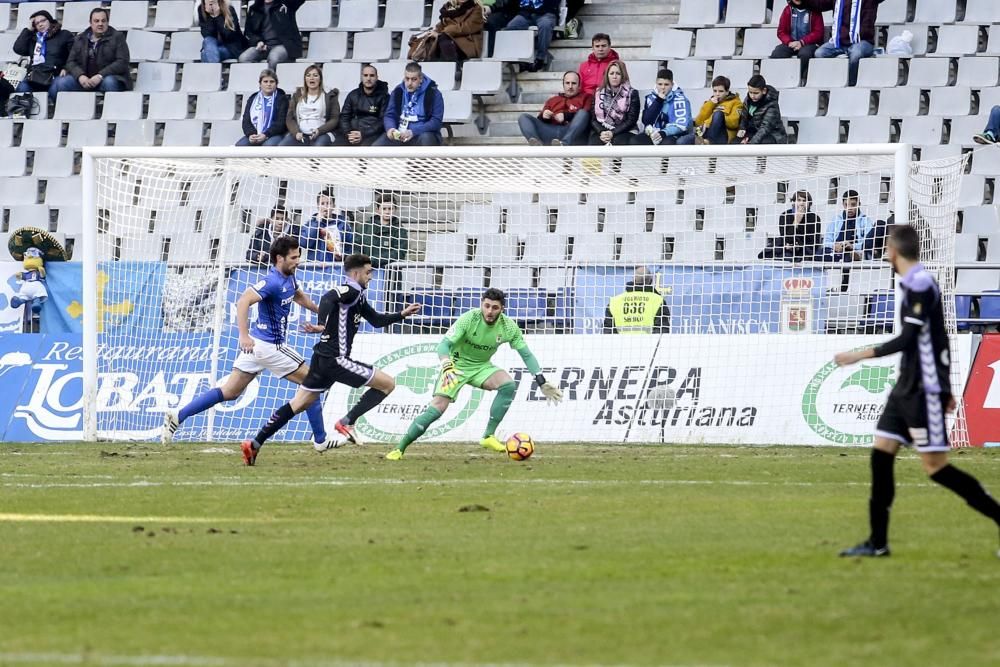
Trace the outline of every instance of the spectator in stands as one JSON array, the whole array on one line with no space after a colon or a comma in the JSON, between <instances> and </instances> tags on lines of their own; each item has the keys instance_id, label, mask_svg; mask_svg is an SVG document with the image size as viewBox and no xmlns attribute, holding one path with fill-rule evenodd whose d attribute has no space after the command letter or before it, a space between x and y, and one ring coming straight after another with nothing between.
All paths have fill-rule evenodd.
<instances>
[{"instance_id":1,"label":"spectator in stands","mask_svg":"<svg viewBox=\"0 0 1000 667\"><path fill-rule=\"evenodd\" d=\"M237 142L236 146L276 146L281 144L285 134L288 109L288 98L284 91L278 87L277 75L271 69L263 69L259 76L259 90L251 95L246 101L243 117L244 137Z\"/></svg>"},{"instance_id":2,"label":"spectator in stands","mask_svg":"<svg viewBox=\"0 0 1000 667\"><path fill-rule=\"evenodd\" d=\"M596 33L592 38L592 51L586 60L578 67L581 81L581 89L583 93L593 96L598 88L602 85L605 72L612 62L620 60L620 56L611 46L610 36L604 33Z\"/></svg>"},{"instance_id":3,"label":"spectator in stands","mask_svg":"<svg viewBox=\"0 0 1000 667\"><path fill-rule=\"evenodd\" d=\"M782 214L779 221L779 229L780 237L774 240L774 245L767 248L760 253L759 258L772 258L794 260L811 260L816 258L817 251L821 249L822 229L822 222L819 216L812 211L813 201L811 194L803 189L792 194L792 207Z\"/></svg>"},{"instance_id":4,"label":"spectator in stands","mask_svg":"<svg viewBox=\"0 0 1000 667\"><path fill-rule=\"evenodd\" d=\"M378 80L378 70L371 64L362 67L360 86L348 94L341 109L339 130L336 144L341 145L369 146L383 134L383 119L389 99L388 83Z\"/></svg>"},{"instance_id":5,"label":"spectator in stands","mask_svg":"<svg viewBox=\"0 0 1000 667\"><path fill-rule=\"evenodd\" d=\"M340 109L338 88L325 92L321 67L317 65L309 65L304 72L303 86L296 89L289 104L286 121L288 132L280 144L284 146L333 146L335 138L334 131L338 127Z\"/></svg>"},{"instance_id":6,"label":"spectator in stands","mask_svg":"<svg viewBox=\"0 0 1000 667\"><path fill-rule=\"evenodd\" d=\"M974 136L973 139L975 143L987 145L996 144L1000 136L1000 105L992 107L987 124L983 132Z\"/></svg>"},{"instance_id":7,"label":"spectator in stands","mask_svg":"<svg viewBox=\"0 0 1000 667\"><path fill-rule=\"evenodd\" d=\"M520 0L520 6L519 13L506 25L505 30L528 30L532 25L538 28L535 40L535 58L533 63L524 68L528 71L536 72L546 70L548 63L548 49L553 37L554 30L557 23L560 10L560 0Z\"/></svg>"},{"instance_id":8,"label":"spectator in stands","mask_svg":"<svg viewBox=\"0 0 1000 667\"><path fill-rule=\"evenodd\" d=\"M442 144L440 131L443 122L444 108L443 96L434 82L423 74L421 66L414 61L405 65L403 81L392 91L383 119L384 134L374 142L374 146L386 146L408 144L423 146L434 146Z\"/></svg>"},{"instance_id":9,"label":"spectator in stands","mask_svg":"<svg viewBox=\"0 0 1000 667\"><path fill-rule=\"evenodd\" d=\"M258 221L246 253L246 260L251 263L266 266L270 264L270 249L272 242L280 236L287 234L292 231L287 224L286 210L276 205L272 210L269 218L262 218Z\"/></svg>"},{"instance_id":10,"label":"spectator in stands","mask_svg":"<svg viewBox=\"0 0 1000 667\"><path fill-rule=\"evenodd\" d=\"M248 41L241 30L237 10L229 4L229 0L202 0L197 11L200 30L203 37L201 53L201 61L207 63L218 63L224 60L237 59L249 45Z\"/></svg>"},{"instance_id":11,"label":"spectator in stands","mask_svg":"<svg viewBox=\"0 0 1000 667\"><path fill-rule=\"evenodd\" d=\"M786 58L799 57L802 75L806 73L808 60L814 56L817 49L824 41L825 35L825 25L821 12L807 9L803 7L803 0L787 0L788 4L782 11L779 21L777 32L780 44L776 46L771 54L771 58Z\"/></svg>"},{"instance_id":12,"label":"spectator in stands","mask_svg":"<svg viewBox=\"0 0 1000 667\"><path fill-rule=\"evenodd\" d=\"M860 196L856 190L846 190L842 196L843 210L834 217L828 225L824 237L824 246L828 255L832 254L832 259L847 261L873 258L873 249L877 244L878 233L875 223L860 210ZM883 222L881 234L884 240L885 230Z\"/></svg>"},{"instance_id":13,"label":"spectator in stands","mask_svg":"<svg viewBox=\"0 0 1000 667\"><path fill-rule=\"evenodd\" d=\"M712 81L713 94L702 106L695 118L695 133L683 136L677 141L678 145L686 145L698 143L709 144L726 144L735 139L740 126L743 106L738 95L730 91L731 83L727 77L719 76Z\"/></svg>"},{"instance_id":14,"label":"spectator in stands","mask_svg":"<svg viewBox=\"0 0 1000 667\"><path fill-rule=\"evenodd\" d=\"M670 311L663 298L654 285L654 274L645 267L637 267L633 280L626 283L624 292L612 297L606 309L603 327L603 334L665 334L670 332Z\"/></svg>"},{"instance_id":15,"label":"spectator in stands","mask_svg":"<svg viewBox=\"0 0 1000 667\"><path fill-rule=\"evenodd\" d=\"M744 103L744 109L741 115L741 124L733 143L744 144L787 144L787 134L782 119L778 103L779 92L767 83L763 76L758 74L751 77L748 83L748 93Z\"/></svg>"},{"instance_id":16,"label":"spectator in stands","mask_svg":"<svg viewBox=\"0 0 1000 667\"><path fill-rule=\"evenodd\" d=\"M522 114L519 118L518 123L522 134L530 145L576 145L582 142L589 134L590 113L593 107L593 97L580 91L580 77L577 72L569 71L563 74L563 92L548 99L538 115Z\"/></svg>"},{"instance_id":17,"label":"spectator in stands","mask_svg":"<svg viewBox=\"0 0 1000 667\"><path fill-rule=\"evenodd\" d=\"M54 96L63 91L84 91L91 90L103 92L129 90L132 86L130 75L130 56L124 33L116 30L109 25L109 13L107 9L99 7L91 10L89 27L75 37L65 68L67 75L58 77L53 83L50 89L50 95Z\"/></svg>"},{"instance_id":18,"label":"spectator in stands","mask_svg":"<svg viewBox=\"0 0 1000 667\"><path fill-rule=\"evenodd\" d=\"M861 59L873 56L875 40L875 26L879 4L885 0L803 0L802 4L804 8L819 12L834 10L834 22L832 28L832 38L816 50L815 58L829 58L847 54L849 61L849 85L854 86L857 79L858 65Z\"/></svg>"},{"instance_id":19,"label":"spectator in stands","mask_svg":"<svg viewBox=\"0 0 1000 667\"><path fill-rule=\"evenodd\" d=\"M321 190L317 198L317 210L305 224L301 232L300 245L308 250L310 261L331 263L339 261L351 252L352 242L352 233L345 214L336 207L335 198L335 190L331 185Z\"/></svg>"},{"instance_id":20,"label":"spectator in stands","mask_svg":"<svg viewBox=\"0 0 1000 667\"><path fill-rule=\"evenodd\" d=\"M405 260L408 250L408 232L395 215L395 201L390 195L381 195L376 202L376 214L368 221L356 226L354 231L352 252L367 254L372 260L372 266L377 269L383 269L393 263Z\"/></svg>"},{"instance_id":21,"label":"spectator in stands","mask_svg":"<svg viewBox=\"0 0 1000 667\"><path fill-rule=\"evenodd\" d=\"M29 59L26 78L16 87L17 92L45 92L51 88L57 76L65 73L64 69L67 63L74 40L73 34L62 29L61 24L47 11L41 10L33 13L30 17L31 26L23 29L14 43L13 52Z\"/></svg>"},{"instance_id":22,"label":"spectator in stands","mask_svg":"<svg viewBox=\"0 0 1000 667\"><path fill-rule=\"evenodd\" d=\"M646 96L642 120L644 132L634 136L632 143L636 145L675 145L679 139L693 132L693 122L691 104L681 88L674 85L673 74L670 69L662 69L657 73L656 89Z\"/></svg>"},{"instance_id":23,"label":"spectator in stands","mask_svg":"<svg viewBox=\"0 0 1000 667\"><path fill-rule=\"evenodd\" d=\"M293 62L302 56L302 39L295 16L298 9L304 4L305 0L254 0L247 11L246 37L250 45L239 57L239 62L257 62L266 59L270 69L276 70L279 63L288 61Z\"/></svg>"},{"instance_id":24,"label":"spectator in stands","mask_svg":"<svg viewBox=\"0 0 1000 667\"><path fill-rule=\"evenodd\" d=\"M484 29L488 36L488 56L493 57L496 40L496 32L503 30L512 19L516 16L519 9L519 0L481 0L485 21Z\"/></svg>"},{"instance_id":25,"label":"spectator in stands","mask_svg":"<svg viewBox=\"0 0 1000 667\"><path fill-rule=\"evenodd\" d=\"M438 34L435 60L459 63L468 59L481 57L483 44L483 32L485 21L483 8L477 0L448 0L440 9L439 23L432 30Z\"/></svg>"},{"instance_id":26,"label":"spectator in stands","mask_svg":"<svg viewBox=\"0 0 1000 667\"><path fill-rule=\"evenodd\" d=\"M640 106L638 91L631 87L625 63L619 61L615 61L606 69L602 87L597 90L594 101L594 111L591 122L592 131L590 143L594 145L626 145L630 143L639 118Z\"/></svg>"}]
</instances>

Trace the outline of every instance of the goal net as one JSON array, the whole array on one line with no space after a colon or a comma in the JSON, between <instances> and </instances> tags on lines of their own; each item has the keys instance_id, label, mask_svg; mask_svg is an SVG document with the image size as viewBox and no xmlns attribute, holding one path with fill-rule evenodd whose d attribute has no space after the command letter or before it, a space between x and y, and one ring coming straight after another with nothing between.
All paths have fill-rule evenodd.
<instances>
[{"instance_id":1,"label":"goal net","mask_svg":"<svg viewBox=\"0 0 1000 667\"><path fill-rule=\"evenodd\" d=\"M91 303L86 328L85 424L89 438L150 440L158 438L165 410L178 409L228 376L239 353L236 300L268 274L270 239L286 233L299 239L303 260L295 274L299 287L315 302L344 279L341 263L344 254L365 252L376 269L367 297L377 310L396 312L410 302L423 306L418 315L382 331L362 323L352 356L394 376L397 390L356 425L366 440L393 443L429 400L437 371L436 344L459 314L477 307L487 287L506 291L506 313L517 321L548 379L564 389L563 404L547 406L518 354L504 347L493 360L517 382L516 399L499 432L528 431L537 441L804 444L868 444L887 393L895 383L897 358L876 359L845 369L831 363L835 352L883 341L895 331L895 278L883 257L886 229L903 209L921 234L922 260L940 280L950 331L954 334L953 250L961 161L909 162L896 146L791 146L757 150L706 146L665 150L514 149L420 151L266 150L94 151L85 159L85 207L93 219L85 249ZM248 437L295 393L295 385L264 370L239 398L185 420L176 440L231 441ZM472 442L480 437L493 398L488 392L468 387L425 439ZM286 344L308 360L316 337L300 329L316 315L292 304ZM361 392L337 385L322 398L327 425L342 417ZM301 414L278 436L287 440L309 440L310 424ZM954 351L954 387L961 394L960 354ZM957 445L966 442L960 414L952 434Z\"/></svg>"}]
</instances>

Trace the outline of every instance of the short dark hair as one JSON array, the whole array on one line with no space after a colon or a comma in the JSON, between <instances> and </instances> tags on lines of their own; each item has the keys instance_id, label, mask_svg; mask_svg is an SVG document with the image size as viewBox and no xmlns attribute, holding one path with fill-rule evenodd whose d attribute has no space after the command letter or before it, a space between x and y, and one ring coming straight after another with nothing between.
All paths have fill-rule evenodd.
<instances>
[{"instance_id":1,"label":"short dark hair","mask_svg":"<svg viewBox=\"0 0 1000 667\"><path fill-rule=\"evenodd\" d=\"M747 86L755 88L762 89L766 88L767 83L764 77L760 74L756 74L751 77L747 83Z\"/></svg>"},{"instance_id":2,"label":"short dark hair","mask_svg":"<svg viewBox=\"0 0 1000 667\"><path fill-rule=\"evenodd\" d=\"M376 206L381 206L386 204L391 205L394 207L397 206L396 198L392 194L386 193L382 193L377 197L376 202Z\"/></svg>"},{"instance_id":3,"label":"short dark hair","mask_svg":"<svg viewBox=\"0 0 1000 667\"><path fill-rule=\"evenodd\" d=\"M501 289L490 287L482 294L482 300L487 300L487 299L500 302L502 306L505 305L506 299L506 295Z\"/></svg>"},{"instance_id":4,"label":"short dark hair","mask_svg":"<svg viewBox=\"0 0 1000 667\"><path fill-rule=\"evenodd\" d=\"M663 79L665 80L672 81L674 80L674 76L671 70L666 68L658 70L656 77L657 80Z\"/></svg>"},{"instance_id":5,"label":"short dark hair","mask_svg":"<svg viewBox=\"0 0 1000 667\"><path fill-rule=\"evenodd\" d=\"M791 198L793 205L795 200L801 198L807 201L808 205L808 210L811 210L813 203L813 199L811 195L808 191L804 190L799 190L794 192Z\"/></svg>"},{"instance_id":6,"label":"short dark hair","mask_svg":"<svg viewBox=\"0 0 1000 667\"><path fill-rule=\"evenodd\" d=\"M102 7L96 7L92 9L89 15L89 18L92 19L96 13L104 13L107 19L110 21L110 14L108 8Z\"/></svg>"},{"instance_id":7,"label":"short dark hair","mask_svg":"<svg viewBox=\"0 0 1000 667\"><path fill-rule=\"evenodd\" d=\"M422 74L422 67L418 62L414 61L409 61L406 65L404 70L411 73L417 72Z\"/></svg>"},{"instance_id":8,"label":"short dark hair","mask_svg":"<svg viewBox=\"0 0 1000 667\"><path fill-rule=\"evenodd\" d=\"M276 216L280 214L283 218L287 219L288 217L287 212L283 206L279 204L273 207L270 213L270 218L272 219Z\"/></svg>"},{"instance_id":9,"label":"short dark hair","mask_svg":"<svg viewBox=\"0 0 1000 667\"><path fill-rule=\"evenodd\" d=\"M729 91L731 87L731 83L730 79L724 76L716 76L712 81L712 87L721 86L727 91Z\"/></svg>"},{"instance_id":10,"label":"short dark hair","mask_svg":"<svg viewBox=\"0 0 1000 667\"><path fill-rule=\"evenodd\" d=\"M856 190L850 189L844 192L842 196L842 201L846 201L851 198L858 199L860 203L860 198L859 194Z\"/></svg>"},{"instance_id":11,"label":"short dark hair","mask_svg":"<svg viewBox=\"0 0 1000 667\"><path fill-rule=\"evenodd\" d=\"M326 186L325 188L321 189L317 196L317 202L320 197L329 197L334 204L336 200L336 191L334 186Z\"/></svg>"},{"instance_id":12,"label":"short dark hair","mask_svg":"<svg viewBox=\"0 0 1000 667\"><path fill-rule=\"evenodd\" d=\"M286 235L282 235L273 241L269 250L271 264L275 265L278 257L287 257L291 251L299 249L299 245L298 240L294 237Z\"/></svg>"},{"instance_id":13,"label":"short dark hair","mask_svg":"<svg viewBox=\"0 0 1000 667\"><path fill-rule=\"evenodd\" d=\"M915 261L919 259L920 244L919 235L916 229L910 225L901 224L892 226L889 233L889 239L898 254L907 259Z\"/></svg>"},{"instance_id":14,"label":"short dark hair","mask_svg":"<svg viewBox=\"0 0 1000 667\"><path fill-rule=\"evenodd\" d=\"M372 263L371 259L368 255L361 253L355 253L347 256L344 260L343 268L345 272L349 272L353 270L361 268Z\"/></svg>"},{"instance_id":15,"label":"short dark hair","mask_svg":"<svg viewBox=\"0 0 1000 667\"><path fill-rule=\"evenodd\" d=\"M599 33L595 33L592 37L592 44L597 41L607 41L611 45L611 38L609 34L605 33Z\"/></svg>"}]
</instances>

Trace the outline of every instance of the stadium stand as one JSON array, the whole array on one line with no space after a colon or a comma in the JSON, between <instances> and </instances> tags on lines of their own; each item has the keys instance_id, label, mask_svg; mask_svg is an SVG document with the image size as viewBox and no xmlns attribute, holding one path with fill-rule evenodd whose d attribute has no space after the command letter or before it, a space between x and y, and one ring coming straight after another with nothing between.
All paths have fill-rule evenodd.
<instances>
[{"instance_id":1,"label":"stadium stand","mask_svg":"<svg viewBox=\"0 0 1000 667\"><path fill-rule=\"evenodd\" d=\"M1000 149L975 146L971 137L982 130L990 108L1000 101L1000 3L995 0L887 0L879 7L877 48L908 29L913 35L913 57L879 55L861 61L857 86L847 88L847 59L811 60L804 78L797 59L771 60L779 0L734 1L720 24L717 3L700 0L605 0L588 3L580 13L588 31L582 40L555 40L548 72L520 73L517 65L532 61L534 32L497 32L494 56L464 63L427 63L426 70L445 94L449 141L454 144L521 144L517 116L537 109L558 86L562 71L576 68L589 49L589 34L605 31L629 68L634 84L644 92L652 88L656 70L666 64L694 104L706 98L711 77L725 74L742 96L749 76L760 72L781 94L781 107L791 139L800 143L912 142L916 154L926 159L974 153L962 184L956 257L959 293L975 299L1000 287L1000 218L996 196ZM83 30L92 7L111 7L111 25L126 32L136 89L128 93L62 93L56 103L39 93L39 112L30 118L0 119L0 144L4 149L0 188L5 233L15 224L33 222L70 237L79 234L79 149L86 145L231 145L242 133L239 120L246 96L256 89L261 63L202 63L192 0L86 0L74 2L0 3L0 60L13 61L12 43L32 12L47 8L70 30ZM489 275L477 273L474 241L491 234L516 235L555 222L549 242L526 244L524 262L564 261L609 262L626 255L638 261L705 262L751 258L773 228L738 240L729 229L709 229L694 242L674 247L672 233L694 231L697 211L705 207L756 205L705 190L695 197L633 202L507 201L497 196L493 204L465 206L459 218L432 230L422 222L405 220L421 240L422 255L445 270L408 269L403 282L414 289L495 281L530 286L525 269ZM307 57L279 65L280 86L291 92L307 64L321 61L327 86L341 89L341 102L358 83L361 63L373 61L391 88L400 80L409 35L434 23L443 0L309 0L297 14ZM533 275L537 286L566 286L564 270L540 268ZM158 258L188 251L170 228L154 253ZM854 270L847 296L869 296L867 279ZM600 208L621 227L617 237L598 229ZM844 311L861 312L863 301L844 299ZM370 195L349 204L369 207ZM246 0L237 3L241 19L246 15ZM652 224L644 227L648 205Z\"/></svg>"}]
</instances>

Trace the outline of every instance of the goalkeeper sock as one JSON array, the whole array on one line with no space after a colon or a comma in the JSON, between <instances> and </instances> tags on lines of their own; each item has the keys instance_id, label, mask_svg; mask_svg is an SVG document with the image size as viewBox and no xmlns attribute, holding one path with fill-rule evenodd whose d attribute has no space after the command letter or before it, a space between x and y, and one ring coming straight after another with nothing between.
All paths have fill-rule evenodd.
<instances>
[{"instance_id":1,"label":"goalkeeper sock","mask_svg":"<svg viewBox=\"0 0 1000 667\"><path fill-rule=\"evenodd\" d=\"M225 400L221 389L217 388L212 388L195 397L192 401L181 409L178 414L178 422L183 423L187 418L205 411L217 404Z\"/></svg>"},{"instance_id":2,"label":"goalkeeper sock","mask_svg":"<svg viewBox=\"0 0 1000 667\"><path fill-rule=\"evenodd\" d=\"M288 423L295 414L289 403L284 404L274 412L269 420L260 430L254 439L254 449L258 449L271 437Z\"/></svg>"},{"instance_id":3,"label":"goalkeeper sock","mask_svg":"<svg viewBox=\"0 0 1000 667\"><path fill-rule=\"evenodd\" d=\"M315 443L322 443L326 441L327 436L324 423L322 409L322 400L316 399L306 410L307 416L311 426L314 436Z\"/></svg>"},{"instance_id":4,"label":"goalkeeper sock","mask_svg":"<svg viewBox=\"0 0 1000 667\"><path fill-rule=\"evenodd\" d=\"M871 456L871 468L872 480L871 495L869 501L869 509L871 532L869 540L877 548L883 548L887 546L887 538L890 510L894 497L894 470L895 456L879 449L872 449Z\"/></svg>"},{"instance_id":5,"label":"goalkeeper sock","mask_svg":"<svg viewBox=\"0 0 1000 667\"><path fill-rule=\"evenodd\" d=\"M442 412L432 406L428 406L423 413L416 418L396 447L403 452L411 443L424 434L428 427L441 417Z\"/></svg>"},{"instance_id":6,"label":"goalkeeper sock","mask_svg":"<svg viewBox=\"0 0 1000 667\"><path fill-rule=\"evenodd\" d=\"M494 435L497 428L509 409L515 395L516 389L516 384L512 381L499 387L496 395L490 409L490 418L483 436L484 438L489 437Z\"/></svg>"},{"instance_id":7,"label":"goalkeeper sock","mask_svg":"<svg viewBox=\"0 0 1000 667\"><path fill-rule=\"evenodd\" d=\"M930 476L932 480L949 489L964 499L969 506L995 521L1000 527L1000 505L982 486L976 478L949 464Z\"/></svg>"},{"instance_id":8,"label":"goalkeeper sock","mask_svg":"<svg viewBox=\"0 0 1000 667\"><path fill-rule=\"evenodd\" d=\"M377 389L371 388L364 393L360 399L351 409L341 421L346 425L352 425L362 416L380 404L387 396L387 394Z\"/></svg>"}]
</instances>

